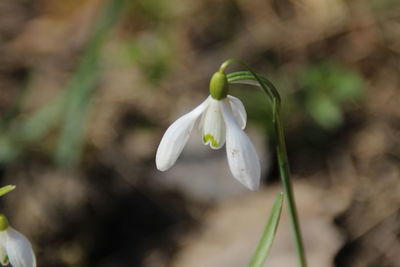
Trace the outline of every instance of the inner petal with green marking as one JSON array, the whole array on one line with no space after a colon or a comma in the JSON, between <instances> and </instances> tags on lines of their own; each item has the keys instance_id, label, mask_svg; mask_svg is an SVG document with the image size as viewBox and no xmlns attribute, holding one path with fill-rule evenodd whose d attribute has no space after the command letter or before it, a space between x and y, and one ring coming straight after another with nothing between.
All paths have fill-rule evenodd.
<instances>
[{"instance_id":1,"label":"inner petal with green marking","mask_svg":"<svg viewBox=\"0 0 400 267\"><path fill-rule=\"evenodd\" d=\"M200 125L200 128L202 132L202 140L205 145L210 145L211 148L215 149L219 149L224 145L225 141L226 131L225 127L225 123L223 119L220 106L220 102L226 100L216 100L211 98L209 101L209 105L207 109L203 114Z\"/></svg>"}]
</instances>

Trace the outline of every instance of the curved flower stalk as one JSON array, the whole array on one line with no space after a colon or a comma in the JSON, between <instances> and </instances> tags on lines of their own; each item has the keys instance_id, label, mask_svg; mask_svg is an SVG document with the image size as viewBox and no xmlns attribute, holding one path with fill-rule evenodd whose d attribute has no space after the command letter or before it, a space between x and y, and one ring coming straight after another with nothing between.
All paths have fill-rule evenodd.
<instances>
[{"instance_id":1,"label":"curved flower stalk","mask_svg":"<svg viewBox=\"0 0 400 267\"><path fill-rule=\"evenodd\" d=\"M249 138L243 130L246 126L247 116L245 109L241 101L237 98L227 94L228 84L227 78L223 72L217 72L212 77L210 83L210 96L198 106L190 112L177 119L166 131L158 147L156 157L156 166L161 171L166 171L175 163L187 142L196 121L200 120L199 128L202 134L202 139L204 144L209 146L213 149L219 149L226 143L227 158L232 175L241 183L249 189L254 191L258 189L260 181L260 164L258 156L254 147Z\"/></svg>"},{"instance_id":2,"label":"curved flower stalk","mask_svg":"<svg viewBox=\"0 0 400 267\"><path fill-rule=\"evenodd\" d=\"M9 264L14 267L36 267L36 260L31 244L27 238L23 235L8 225L8 221L4 215L0 215L0 257L1 265L5 266Z\"/></svg>"},{"instance_id":3,"label":"curved flower stalk","mask_svg":"<svg viewBox=\"0 0 400 267\"><path fill-rule=\"evenodd\" d=\"M241 71L228 74L227 77L229 83L242 83L257 86L265 92L272 104L274 133L277 158L282 185L283 186L287 205L294 237L299 264L302 267L307 267L307 263L306 258L296 206L291 179L289 163L287 155L284 131L280 115L280 107L281 101L280 96L276 88L269 80L253 71L247 64L237 59L229 59L222 64L220 68L223 71L230 63L238 63L247 69L249 71Z\"/></svg>"}]
</instances>

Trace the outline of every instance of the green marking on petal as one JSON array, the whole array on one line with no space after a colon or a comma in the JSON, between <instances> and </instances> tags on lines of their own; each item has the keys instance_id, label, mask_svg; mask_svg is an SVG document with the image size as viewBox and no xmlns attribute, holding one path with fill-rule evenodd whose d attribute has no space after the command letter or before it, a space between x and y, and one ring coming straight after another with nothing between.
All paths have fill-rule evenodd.
<instances>
[{"instance_id":1,"label":"green marking on petal","mask_svg":"<svg viewBox=\"0 0 400 267\"><path fill-rule=\"evenodd\" d=\"M205 134L203 137L204 144L205 143L210 142L211 146L215 148L217 148L219 145L219 143L212 134Z\"/></svg>"}]
</instances>

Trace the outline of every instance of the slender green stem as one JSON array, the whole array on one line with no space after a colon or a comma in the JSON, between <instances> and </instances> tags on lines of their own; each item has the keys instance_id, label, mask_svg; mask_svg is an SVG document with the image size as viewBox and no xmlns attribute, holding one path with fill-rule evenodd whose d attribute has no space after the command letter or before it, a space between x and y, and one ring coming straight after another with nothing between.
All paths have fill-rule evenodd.
<instances>
[{"instance_id":1,"label":"slender green stem","mask_svg":"<svg viewBox=\"0 0 400 267\"><path fill-rule=\"evenodd\" d=\"M277 90L271 82L267 79L256 73L245 63L236 59L229 59L221 65L220 70L224 71L227 66L232 63L235 62L240 64L250 71L246 71L231 73L227 75L228 81L230 83L241 80L254 80L258 81L260 87L268 96L272 102L273 112L273 120L275 133L277 158L278 162L281 180L287 200L287 204L291 222L292 229L296 246L296 250L298 257L299 265L302 267L307 267L305 252L303 244L299 221L297 213L296 205L292 186L291 177L285 142L284 130L282 124L280 114L280 96Z\"/></svg>"},{"instance_id":2,"label":"slender green stem","mask_svg":"<svg viewBox=\"0 0 400 267\"><path fill-rule=\"evenodd\" d=\"M264 77L263 82L260 78L260 75L256 74L256 72L248 65L244 62L238 59L229 59L223 63L220 68L220 71L224 72L224 71L228 65L235 62L243 66L253 75L254 79L258 81L260 85L261 89L265 90L264 91L277 106L276 108L279 108L281 99L279 94L277 90L272 83L271 83L266 79Z\"/></svg>"},{"instance_id":3,"label":"slender green stem","mask_svg":"<svg viewBox=\"0 0 400 267\"><path fill-rule=\"evenodd\" d=\"M307 266L306 259L299 222L296 206L292 185L291 178L289 163L287 155L284 133L284 129L281 122L279 110L275 111L275 123L274 123L276 135L276 148L278 161L281 180L287 200L288 205L288 209L292 224L291 223L292 229L295 239L297 253L299 260L300 266L305 267Z\"/></svg>"}]
</instances>

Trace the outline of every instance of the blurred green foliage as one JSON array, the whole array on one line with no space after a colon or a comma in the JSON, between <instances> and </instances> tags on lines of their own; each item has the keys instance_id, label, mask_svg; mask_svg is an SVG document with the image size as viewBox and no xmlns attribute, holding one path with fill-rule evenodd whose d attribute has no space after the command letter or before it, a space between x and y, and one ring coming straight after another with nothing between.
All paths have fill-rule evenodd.
<instances>
[{"instance_id":1,"label":"blurred green foliage","mask_svg":"<svg viewBox=\"0 0 400 267\"><path fill-rule=\"evenodd\" d=\"M379 11L387 11L388 9L397 8L399 4L399 1L397 0L369 0L367 1L372 9L372 10Z\"/></svg>"},{"instance_id":2,"label":"blurred green foliage","mask_svg":"<svg viewBox=\"0 0 400 267\"><path fill-rule=\"evenodd\" d=\"M0 143L1 147L0 158L0 162L7 162L11 161L31 142L37 141L43 138L57 123L61 123L61 128L57 147L55 153L55 161L61 166L67 167L72 166L78 163L83 148L85 124L88 117L88 113L90 109L91 97L94 95L100 70L99 62L100 50L106 39L107 35L113 26L118 20L127 0L114 0L106 2L98 19L92 34L90 37L77 68L63 92L41 109L26 118L18 118L14 124L4 125L5 120L10 120L10 116L2 118L2 126L0 134ZM12 116L17 116L19 112L12 112ZM14 110L16 110L21 101L18 101Z\"/></svg>"},{"instance_id":3,"label":"blurred green foliage","mask_svg":"<svg viewBox=\"0 0 400 267\"><path fill-rule=\"evenodd\" d=\"M313 65L306 67L304 71L299 78L300 87L306 109L311 118L321 127L327 130L334 130L340 126L344 120L344 113L343 108L345 104L352 100L356 100L361 96L362 80L359 75L336 64L331 62L324 62L319 64Z\"/></svg>"},{"instance_id":4,"label":"blurred green foliage","mask_svg":"<svg viewBox=\"0 0 400 267\"><path fill-rule=\"evenodd\" d=\"M156 86L165 76L169 68L169 64L171 61L172 53L171 49L168 45L167 38L163 33L157 34L146 33L135 37L123 43L122 52L123 50L134 63L140 68L142 73L147 81Z\"/></svg>"},{"instance_id":5,"label":"blurred green foliage","mask_svg":"<svg viewBox=\"0 0 400 267\"><path fill-rule=\"evenodd\" d=\"M141 0L133 3L128 11L129 16L134 17L137 22L135 25L131 25L131 30L135 33L120 43L121 53L129 60L139 67L144 78L152 85L157 85L165 76L169 68L173 55L172 49L168 35L168 27L172 21L172 15L168 4L163 0Z\"/></svg>"}]
</instances>

